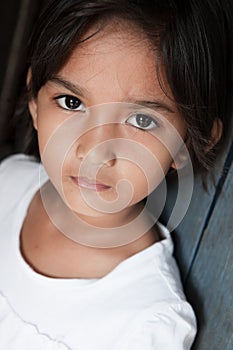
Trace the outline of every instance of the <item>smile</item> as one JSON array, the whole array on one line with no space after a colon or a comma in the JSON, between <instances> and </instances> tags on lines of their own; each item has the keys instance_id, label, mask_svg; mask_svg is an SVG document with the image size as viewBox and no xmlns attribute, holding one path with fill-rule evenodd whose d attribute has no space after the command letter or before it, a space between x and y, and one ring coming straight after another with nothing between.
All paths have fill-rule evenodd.
<instances>
[{"instance_id":1,"label":"smile","mask_svg":"<svg viewBox=\"0 0 233 350\"><path fill-rule=\"evenodd\" d=\"M96 191L104 191L110 189L111 187L101 183L96 182L95 180L91 180L87 178L83 177L75 177L71 176L72 181L77 185L82 188L83 188Z\"/></svg>"}]
</instances>

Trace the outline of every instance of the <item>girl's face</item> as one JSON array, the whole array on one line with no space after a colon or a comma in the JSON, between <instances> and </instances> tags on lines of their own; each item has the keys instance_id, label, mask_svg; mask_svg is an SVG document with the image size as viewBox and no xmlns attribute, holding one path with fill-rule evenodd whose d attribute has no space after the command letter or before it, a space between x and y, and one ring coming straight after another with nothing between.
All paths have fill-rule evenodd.
<instances>
[{"instance_id":1,"label":"girl's face","mask_svg":"<svg viewBox=\"0 0 233 350\"><path fill-rule=\"evenodd\" d=\"M180 143L179 136L184 139L186 131L185 124L171 99L166 96L159 85L156 72L156 53L142 33L135 27L126 23L116 26L108 26L89 39L78 45L65 65L57 74L40 89L37 99L30 102L29 106L38 135L39 145L42 161L53 183L73 211L86 216L103 216L103 212L129 215L137 206L159 183L173 163L174 154L178 151ZM87 33L87 37L92 33Z\"/></svg>"}]
</instances>

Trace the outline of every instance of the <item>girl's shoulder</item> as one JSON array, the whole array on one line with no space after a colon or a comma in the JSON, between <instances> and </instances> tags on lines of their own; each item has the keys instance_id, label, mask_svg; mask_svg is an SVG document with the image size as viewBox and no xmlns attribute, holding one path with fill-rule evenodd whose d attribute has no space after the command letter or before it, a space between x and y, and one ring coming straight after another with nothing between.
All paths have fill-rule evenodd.
<instances>
[{"instance_id":1,"label":"girl's shoulder","mask_svg":"<svg viewBox=\"0 0 233 350\"><path fill-rule=\"evenodd\" d=\"M22 170L28 170L29 168L38 167L40 163L37 161L35 157L20 153L21 154L14 154L7 157L3 159L0 163L0 175L8 173L10 176L13 170L15 172Z\"/></svg>"},{"instance_id":2,"label":"girl's shoulder","mask_svg":"<svg viewBox=\"0 0 233 350\"><path fill-rule=\"evenodd\" d=\"M175 350L184 350L190 349L195 337L197 328L195 315L191 306L187 301L183 300L171 301L162 301L158 303L146 310L146 316L142 322L138 322L136 317L129 326L129 331L124 334L119 349L124 350L132 349L137 350L145 349L148 350L158 349Z\"/></svg>"},{"instance_id":3,"label":"girl's shoulder","mask_svg":"<svg viewBox=\"0 0 233 350\"><path fill-rule=\"evenodd\" d=\"M6 185L6 184L11 182L14 181L19 185L17 186L21 185L31 177L33 176L35 172L38 172L40 165L40 164L35 157L23 154L15 154L10 156L9 156L1 161L0 164L0 178L2 186Z\"/></svg>"},{"instance_id":4,"label":"girl's shoulder","mask_svg":"<svg viewBox=\"0 0 233 350\"><path fill-rule=\"evenodd\" d=\"M0 166L0 202L3 202L2 205L11 201L18 200L31 188L35 186L40 180L40 164L35 157L29 156L22 154L16 154L8 157L1 161Z\"/></svg>"}]
</instances>

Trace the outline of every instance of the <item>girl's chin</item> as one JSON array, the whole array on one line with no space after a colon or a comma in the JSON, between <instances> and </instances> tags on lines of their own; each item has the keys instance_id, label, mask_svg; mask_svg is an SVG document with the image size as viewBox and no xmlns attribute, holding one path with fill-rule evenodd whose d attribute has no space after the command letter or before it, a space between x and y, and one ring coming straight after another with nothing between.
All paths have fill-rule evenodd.
<instances>
[{"instance_id":1,"label":"girl's chin","mask_svg":"<svg viewBox=\"0 0 233 350\"><path fill-rule=\"evenodd\" d=\"M67 201L69 202L65 202L66 206L70 209L71 212L81 218L84 217L82 218L86 217L91 219L92 218L97 218L105 216L103 215L105 214L93 208L86 206L88 205L83 205L83 203L79 204L71 202Z\"/></svg>"}]
</instances>

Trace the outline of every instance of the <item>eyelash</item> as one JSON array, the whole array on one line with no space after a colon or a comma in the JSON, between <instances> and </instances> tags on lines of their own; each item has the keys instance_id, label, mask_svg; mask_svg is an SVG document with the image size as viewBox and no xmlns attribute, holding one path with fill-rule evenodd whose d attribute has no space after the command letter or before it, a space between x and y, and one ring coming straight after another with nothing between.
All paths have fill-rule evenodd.
<instances>
[{"instance_id":1,"label":"eyelash","mask_svg":"<svg viewBox=\"0 0 233 350\"><path fill-rule=\"evenodd\" d=\"M157 120L154 119L154 118L147 114L144 114L139 112L133 114L127 119L125 123L143 131L151 130L156 128L160 128L160 125ZM67 111L80 112L85 112L85 108L81 100L75 96L69 95L60 95L54 98L54 99L59 108L60 108ZM65 104L67 101L67 99L70 99L70 102L77 103L77 107L73 108L68 108ZM139 123L139 121L145 124L145 123L149 125L139 126L141 125L136 125L134 124ZM77 108L80 108L80 105L83 105L83 108L79 109ZM132 120L133 118L133 123L131 120L131 124L129 121L130 119ZM136 119L141 118L138 120ZM153 126L150 125L153 124Z\"/></svg>"}]
</instances>

